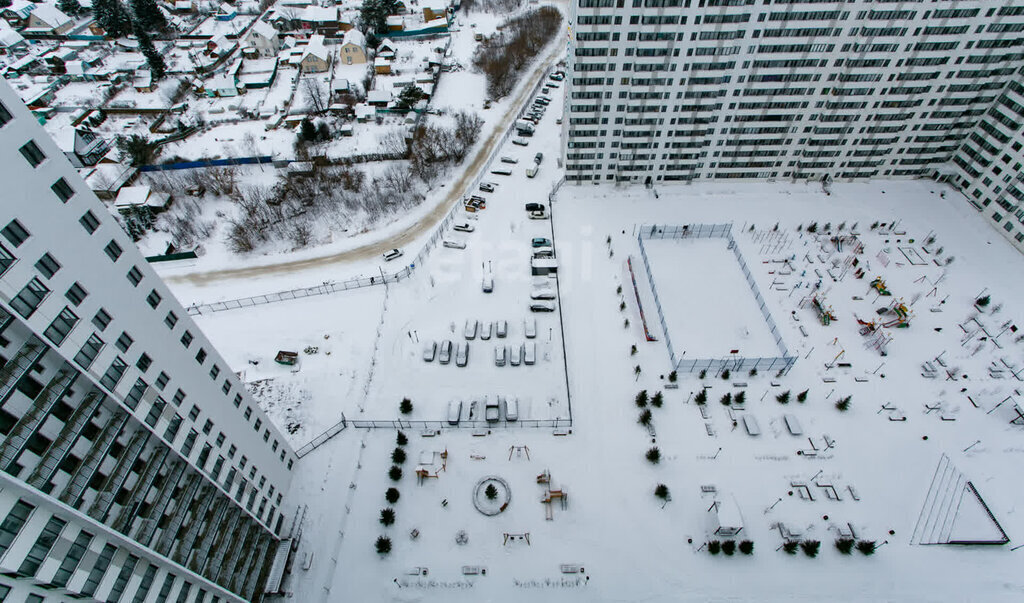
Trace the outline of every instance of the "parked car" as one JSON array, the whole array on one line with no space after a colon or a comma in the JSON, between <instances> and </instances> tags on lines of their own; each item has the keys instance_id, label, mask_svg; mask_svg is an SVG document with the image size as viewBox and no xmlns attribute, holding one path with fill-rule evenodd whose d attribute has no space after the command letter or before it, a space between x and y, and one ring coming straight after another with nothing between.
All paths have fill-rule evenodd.
<instances>
[{"instance_id":1,"label":"parked car","mask_svg":"<svg viewBox=\"0 0 1024 603\"><path fill-rule=\"evenodd\" d=\"M495 184L488 182L483 182L479 185L479 189L484 192L494 192L495 188Z\"/></svg>"},{"instance_id":2,"label":"parked car","mask_svg":"<svg viewBox=\"0 0 1024 603\"><path fill-rule=\"evenodd\" d=\"M532 166L534 167L527 168L525 173L528 178L534 178L537 174L539 170L539 166Z\"/></svg>"},{"instance_id":3,"label":"parked car","mask_svg":"<svg viewBox=\"0 0 1024 603\"><path fill-rule=\"evenodd\" d=\"M500 406L497 400L491 401L485 397L485 420L490 423L498 422L500 419Z\"/></svg>"},{"instance_id":4,"label":"parked car","mask_svg":"<svg viewBox=\"0 0 1024 603\"><path fill-rule=\"evenodd\" d=\"M458 223L453 226L453 230L460 232L472 232L476 229L474 226L468 223Z\"/></svg>"},{"instance_id":5,"label":"parked car","mask_svg":"<svg viewBox=\"0 0 1024 603\"><path fill-rule=\"evenodd\" d=\"M443 246L447 248L458 249L466 249L466 243L461 241L451 240L447 239L443 241Z\"/></svg>"},{"instance_id":6,"label":"parked car","mask_svg":"<svg viewBox=\"0 0 1024 603\"><path fill-rule=\"evenodd\" d=\"M535 211L544 211L546 207L542 204L536 203L525 203L525 210L530 212Z\"/></svg>"},{"instance_id":7,"label":"parked car","mask_svg":"<svg viewBox=\"0 0 1024 603\"><path fill-rule=\"evenodd\" d=\"M535 164L539 164L538 165L542 162L543 158L543 154L542 152L538 152L535 156L534 160Z\"/></svg>"},{"instance_id":8,"label":"parked car","mask_svg":"<svg viewBox=\"0 0 1024 603\"><path fill-rule=\"evenodd\" d=\"M512 366L518 366L521 364L522 352L522 344L517 345L512 345L510 350L509 363Z\"/></svg>"},{"instance_id":9,"label":"parked car","mask_svg":"<svg viewBox=\"0 0 1024 603\"><path fill-rule=\"evenodd\" d=\"M550 75L549 76L550 79L556 81L556 82L561 81L564 79L564 74L557 72Z\"/></svg>"},{"instance_id":10,"label":"parked car","mask_svg":"<svg viewBox=\"0 0 1024 603\"><path fill-rule=\"evenodd\" d=\"M533 258L537 259L544 258L554 258L554 253L552 247L541 247L533 249Z\"/></svg>"},{"instance_id":11,"label":"parked car","mask_svg":"<svg viewBox=\"0 0 1024 603\"><path fill-rule=\"evenodd\" d=\"M466 340L471 340L475 338L477 334L478 328L478 321L474 319L467 319L465 324L464 331L464 336Z\"/></svg>"},{"instance_id":12,"label":"parked car","mask_svg":"<svg viewBox=\"0 0 1024 603\"><path fill-rule=\"evenodd\" d=\"M504 338L507 336L508 324L506 320L501 320L496 322L496 336L499 338Z\"/></svg>"},{"instance_id":13,"label":"parked car","mask_svg":"<svg viewBox=\"0 0 1024 603\"><path fill-rule=\"evenodd\" d=\"M493 331L493 323L489 321L482 323L480 331L479 336L481 340L488 340L491 338Z\"/></svg>"},{"instance_id":14,"label":"parked car","mask_svg":"<svg viewBox=\"0 0 1024 603\"><path fill-rule=\"evenodd\" d=\"M449 424L453 426L458 425L461 417L463 402L460 400L451 400L448 404L448 408L447 419Z\"/></svg>"},{"instance_id":15,"label":"parked car","mask_svg":"<svg viewBox=\"0 0 1024 603\"><path fill-rule=\"evenodd\" d=\"M426 362L430 362L434 360L436 354L437 348L437 342L432 340L425 343L423 353L423 360Z\"/></svg>"},{"instance_id":16,"label":"parked car","mask_svg":"<svg viewBox=\"0 0 1024 603\"><path fill-rule=\"evenodd\" d=\"M559 84L555 81L547 83L547 87L552 88L556 88L554 89L560 88L560 84Z\"/></svg>"},{"instance_id":17,"label":"parked car","mask_svg":"<svg viewBox=\"0 0 1024 603\"><path fill-rule=\"evenodd\" d=\"M543 211L531 211L528 217L535 220L544 220L549 218L548 214Z\"/></svg>"},{"instance_id":18,"label":"parked car","mask_svg":"<svg viewBox=\"0 0 1024 603\"><path fill-rule=\"evenodd\" d=\"M532 290L530 295L532 300L552 300L556 298L556 294L554 290L548 287L542 287L538 288L535 288Z\"/></svg>"},{"instance_id":19,"label":"parked car","mask_svg":"<svg viewBox=\"0 0 1024 603\"><path fill-rule=\"evenodd\" d=\"M501 167L492 169L490 173L495 175L510 176L512 175L512 170L508 168Z\"/></svg>"},{"instance_id":20,"label":"parked car","mask_svg":"<svg viewBox=\"0 0 1024 603\"><path fill-rule=\"evenodd\" d=\"M506 362L507 352L507 347L503 345L495 345L495 365L499 367L505 366Z\"/></svg>"},{"instance_id":21,"label":"parked car","mask_svg":"<svg viewBox=\"0 0 1024 603\"><path fill-rule=\"evenodd\" d=\"M499 159L504 163L514 164L518 163L518 159L510 156L503 156Z\"/></svg>"},{"instance_id":22,"label":"parked car","mask_svg":"<svg viewBox=\"0 0 1024 603\"><path fill-rule=\"evenodd\" d=\"M468 348L469 350L468 342L464 341L458 343L456 347L456 365L459 367L465 367L468 362Z\"/></svg>"},{"instance_id":23,"label":"parked car","mask_svg":"<svg viewBox=\"0 0 1024 603\"><path fill-rule=\"evenodd\" d=\"M438 360L440 364L448 364L451 358L452 344L451 340L446 340L441 343L439 352L439 356Z\"/></svg>"},{"instance_id":24,"label":"parked car","mask_svg":"<svg viewBox=\"0 0 1024 603\"><path fill-rule=\"evenodd\" d=\"M523 138L515 138L511 141L514 145L523 146L528 146L529 142L527 139Z\"/></svg>"},{"instance_id":25,"label":"parked car","mask_svg":"<svg viewBox=\"0 0 1024 603\"><path fill-rule=\"evenodd\" d=\"M484 206L486 205L486 198L483 197L479 195L470 195L470 200L471 202L475 202Z\"/></svg>"},{"instance_id":26,"label":"parked car","mask_svg":"<svg viewBox=\"0 0 1024 603\"><path fill-rule=\"evenodd\" d=\"M533 312L553 312L555 309L555 302L548 300L534 300L530 305L530 310Z\"/></svg>"},{"instance_id":27,"label":"parked car","mask_svg":"<svg viewBox=\"0 0 1024 603\"><path fill-rule=\"evenodd\" d=\"M505 398L504 403L505 419L510 422L518 420L518 398Z\"/></svg>"},{"instance_id":28,"label":"parked car","mask_svg":"<svg viewBox=\"0 0 1024 603\"><path fill-rule=\"evenodd\" d=\"M402 250L398 249L393 249L383 254L383 259L386 261L390 261L398 258L402 256L403 254Z\"/></svg>"},{"instance_id":29,"label":"parked car","mask_svg":"<svg viewBox=\"0 0 1024 603\"><path fill-rule=\"evenodd\" d=\"M536 337L537 331L537 324L535 319L529 319L524 322L524 333L527 338L532 339Z\"/></svg>"},{"instance_id":30,"label":"parked car","mask_svg":"<svg viewBox=\"0 0 1024 603\"><path fill-rule=\"evenodd\" d=\"M532 239L531 244L533 248L549 247L553 244L549 239L541 237L537 237Z\"/></svg>"},{"instance_id":31,"label":"parked car","mask_svg":"<svg viewBox=\"0 0 1024 603\"><path fill-rule=\"evenodd\" d=\"M536 361L536 342L526 342L524 349L523 363L527 365L534 365Z\"/></svg>"},{"instance_id":32,"label":"parked car","mask_svg":"<svg viewBox=\"0 0 1024 603\"><path fill-rule=\"evenodd\" d=\"M485 293L489 293L493 292L494 285L494 281L493 274L488 272L483 275L482 281L482 291Z\"/></svg>"}]
</instances>

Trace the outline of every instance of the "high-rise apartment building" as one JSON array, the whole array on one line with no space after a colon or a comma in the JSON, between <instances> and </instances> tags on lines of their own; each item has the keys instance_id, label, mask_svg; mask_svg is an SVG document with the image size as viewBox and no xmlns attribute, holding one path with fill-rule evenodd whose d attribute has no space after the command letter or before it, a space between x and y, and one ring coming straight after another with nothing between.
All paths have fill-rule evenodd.
<instances>
[{"instance_id":1,"label":"high-rise apartment building","mask_svg":"<svg viewBox=\"0 0 1024 603\"><path fill-rule=\"evenodd\" d=\"M1018 208L1024 187L1015 182L1022 163L1024 100L1021 72L1024 65L1024 1L863 0L572 0L570 42L563 132L566 180L641 183L734 179L843 180L877 178L936 178L959 186L1020 247L1024 212Z\"/></svg>"},{"instance_id":2,"label":"high-rise apartment building","mask_svg":"<svg viewBox=\"0 0 1024 603\"><path fill-rule=\"evenodd\" d=\"M242 601L254 598L267 576L282 524L281 501L289 486L295 454L154 271L7 84L0 84L0 171L5 190L0 201L0 600L8 593L18 601L53 597L142 602Z\"/></svg>"}]
</instances>

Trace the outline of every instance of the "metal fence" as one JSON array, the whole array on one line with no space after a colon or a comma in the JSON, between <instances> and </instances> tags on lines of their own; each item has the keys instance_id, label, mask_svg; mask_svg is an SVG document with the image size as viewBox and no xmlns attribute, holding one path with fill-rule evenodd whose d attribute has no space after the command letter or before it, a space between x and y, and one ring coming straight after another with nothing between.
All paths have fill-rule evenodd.
<instances>
[{"instance_id":1,"label":"metal fence","mask_svg":"<svg viewBox=\"0 0 1024 603\"><path fill-rule=\"evenodd\" d=\"M790 354L763 297L731 232L732 224L695 224L679 226L661 225L640 225L637 238L646 273L648 277L671 362L676 371L690 373L704 371L720 372L727 369L731 371L773 371L788 372L795 363L796 357ZM684 238L721 238L727 240L728 248L732 250L778 348L781 355L773 357L744 357L736 355L718 359L709 358L684 360L676 356L655 281L643 241L647 239L680 239Z\"/></svg>"},{"instance_id":2,"label":"metal fence","mask_svg":"<svg viewBox=\"0 0 1024 603\"><path fill-rule=\"evenodd\" d=\"M296 450L296 457L301 458L313 451L342 431L347 428L347 422L343 415L341 421L326 430L308 443Z\"/></svg>"}]
</instances>

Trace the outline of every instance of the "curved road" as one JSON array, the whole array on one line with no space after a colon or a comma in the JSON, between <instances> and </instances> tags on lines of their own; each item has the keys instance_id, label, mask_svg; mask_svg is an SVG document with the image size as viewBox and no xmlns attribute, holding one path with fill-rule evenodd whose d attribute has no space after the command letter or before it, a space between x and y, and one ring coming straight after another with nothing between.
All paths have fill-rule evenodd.
<instances>
[{"instance_id":1,"label":"curved road","mask_svg":"<svg viewBox=\"0 0 1024 603\"><path fill-rule=\"evenodd\" d=\"M444 218L453 203L461 199L468 185L472 181L517 115L521 106L529 99L538 78L543 78L551 67L556 63L564 48L560 34L556 34L551 51L528 75L527 81L510 104L508 109L469 164L465 165L460 176L454 182L447 195L440 199L432 210L417 223L397 234L386 239L370 242L353 249L325 256L300 260L285 261L273 264L234 269L228 269L169 276L164 277L167 282L187 282L202 287L218 281L232 279L245 279L262 276L292 273L380 255L386 251L413 243L419 237L430 230Z\"/></svg>"}]
</instances>

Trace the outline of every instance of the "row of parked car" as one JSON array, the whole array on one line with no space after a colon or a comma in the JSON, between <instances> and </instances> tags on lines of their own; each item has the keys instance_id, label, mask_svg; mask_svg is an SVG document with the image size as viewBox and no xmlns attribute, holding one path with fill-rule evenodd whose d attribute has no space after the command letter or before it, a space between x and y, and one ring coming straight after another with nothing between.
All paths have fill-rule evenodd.
<instances>
[{"instance_id":1,"label":"row of parked car","mask_svg":"<svg viewBox=\"0 0 1024 603\"><path fill-rule=\"evenodd\" d=\"M423 353L423 358L425 362L432 362L436 357L440 365L445 365L451 363L453 348L453 343L449 340L443 340L439 345L437 341L430 340L425 343ZM456 365L460 367L464 367L468 364L469 347L468 342L463 341L455 344L454 348Z\"/></svg>"},{"instance_id":2,"label":"row of parked car","mask_svg":"<svg viewBox=\"0 0 1024 603\"><path fill-rule=\"evenodd\" d=\"M461 400L451 400L448 404L447 420L450 425L455 426L462 420L479 420L479 411L483 409L484 420L491 423L500 422L503 413L506 421L515 422L519 417L519 406L517 398L498 395L492 400L489 396L485 396L481 399L475 399L467 403Z\"/></svg>"},{"instance_id":3,"label":"row of parked car","mask_svg":"<svg viewBox=\"0 0 1024 603\"><path fill-rule=\"evenodd\" d=\"M472 340L478 337L482 340L489 340L494 334L499 338L505 338L508 333L508 320L502 320L493 322L489 321L481 321L474 319L467 319L464 328L464 337L467 341ZM526 338L531 339L535 338L537 330L536 321L532 319L524 321L524 334Z\"/></svg>"},{"instance_id":4,"label":"row of parked car","mask_svg":"<svg viewBox=\"0 0 1024 603\"><path fill-rule=\"evenodd\" d=\"M500 367L506 366L506 363L512 366L519 366L520 364L531 365L535 364L537 355L536 342L530 341L514 345L508 346L501 344L495 345L495 366Z\"/></svg>"}]
</instances>

